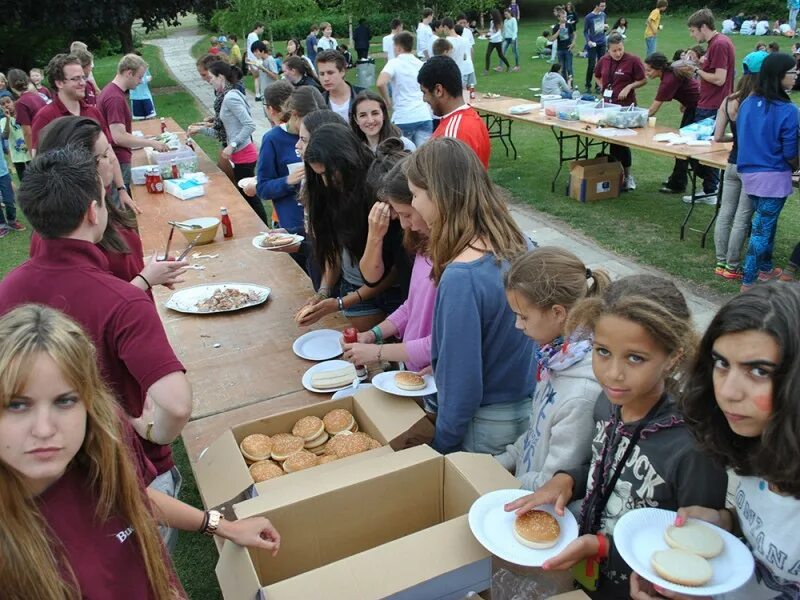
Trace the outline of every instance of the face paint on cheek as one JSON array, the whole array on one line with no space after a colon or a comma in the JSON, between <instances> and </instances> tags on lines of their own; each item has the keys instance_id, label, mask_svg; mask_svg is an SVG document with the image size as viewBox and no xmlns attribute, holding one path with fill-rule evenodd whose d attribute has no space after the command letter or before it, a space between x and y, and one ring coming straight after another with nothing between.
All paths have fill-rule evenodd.
<instances>
[{"instance_id":1,"label":"face paint on cheek","mask_svg":"<svg viewBox=\"0 0 800 600\"><path fill-rule=\"evenodd\" d=\"M772 401L772 396L768 394L762 395L756 395L753 399L753 403L758 410L764 413L770 414L772 411L773 402Z\"/></svg>"}]
</instances>

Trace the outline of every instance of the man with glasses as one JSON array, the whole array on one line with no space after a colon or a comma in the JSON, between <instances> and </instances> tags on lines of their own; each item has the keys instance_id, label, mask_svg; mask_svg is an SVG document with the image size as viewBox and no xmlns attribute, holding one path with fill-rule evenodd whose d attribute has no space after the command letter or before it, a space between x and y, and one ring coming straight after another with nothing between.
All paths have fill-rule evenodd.
<instances>
[{"instance_id":1,"label":"man with glasses","mask_svg":"<svg viewBox=\"0 0 800 600\"><path fill-rule=\"evenodd\" d=\"M91 118L98 122L109 141L114 139L101 113L94 107L86 105L84 101L87 77L78 58L67 54L59 54L51 59L46 70L51 89L57 91L51 103L40 109L34 117L31 128L32 144L32 153L35 154L40 132L51 122L63 116L83 116ZM131 198L126 189L119 163L115 159L113 184L118 194L121 205L132 209L137 212L141 212Z\"/></svg>"},{"instance_id":2,"label":"man with glasses","mask_svg":"<svg viewBox=\"0 0 800 600\"><path fill-rule=\"evenodd\" d=\"M98 98L97 107L111 131L112 138L108 140L112 145L121 169L125 186L130 194L132 149L147 146L151 147L160 152L169 152L169 147L161 142L132 135L132 114L126 93L140 85L148 64L137 54L127 54L119 61L116 77L103 88ZM112 201L119 206L118 194L112 194Z\"/></svg>"}]
</instances>

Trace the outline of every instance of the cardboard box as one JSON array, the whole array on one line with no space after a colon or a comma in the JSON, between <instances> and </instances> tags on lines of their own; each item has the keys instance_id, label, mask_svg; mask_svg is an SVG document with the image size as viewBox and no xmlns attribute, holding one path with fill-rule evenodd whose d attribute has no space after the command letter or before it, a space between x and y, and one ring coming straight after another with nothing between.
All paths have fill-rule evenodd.
<instances>
[{"instance_id":1,"label":"cardboard box","mask_svg":"<svg viewBox=\"0 0 800 600\"><path fill-rule=\"evenodd\" d=\"M569 196L583 203L614 198L619 197L623 172L621 164L616 161L609 161L608 157L601 157L596 159L573 161L570 165L570 173Z\"/></svg>"},{"instance_id":2,"label":"cardboard box","mask_svg":"<svg viewBox=\"0 0 800 600\"><path fill-rule=\"evenodd\" d=\"M490 455L459 453L443 456L426 445L364 459L350 469L344 460L330 464L338 469L302 471L295 479L278 478L268 494L234 505L237 518L266 515L282 533L282 544L277 558L264 551L249 550L227 543L223 546L216 571L225 600L324 598L331 600L387 598L407 600L460 599L471 591L480 592L490 587L492 571L491 554L478 543L469 529L467 513L473 502L482 495L498 489L519 488L519 482Z\"/></svg>"},{"instance_id":3,"label":"cardboard box","mask_svg":"<svg viewBox=\"0 0 800 600\"><path fill-rule=\"evenodd\" d=\"M295 423L301 418L308 415L322 417L334 408L345 408L353 414L360 429L382 443L384 447L369 451L363 455L378 455L400 449L413 444L412 439L422 443L433 438L433 426L413 399L389 395L374 388L365 388L352 397L330 400L256 420L243 423L225 432L205 450L201 454L195 466L195 478L205 506L223 511L232 518L231 505L264 492L277 482L287 479L292 480L303 472L291 474L254 485L246 463L239 449L240 442L247 436L254 433L263 433L269 435L281 432L290 432ZM332 469L340 463L347 465L361 454L306 470L315 473L320 470Z\"/></svg>"}]
</instances>

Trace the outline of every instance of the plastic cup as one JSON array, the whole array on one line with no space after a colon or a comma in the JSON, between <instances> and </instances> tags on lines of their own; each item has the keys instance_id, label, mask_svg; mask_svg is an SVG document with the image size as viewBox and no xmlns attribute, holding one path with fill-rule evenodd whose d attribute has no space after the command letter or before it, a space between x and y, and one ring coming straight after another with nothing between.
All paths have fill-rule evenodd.
<instances>
[{"instance_id":1,"label":"plastic cup","mask_svg":"<svg viewBox=\"0 0 800 600\"><path fill-rule=\"evenodd\" d=\"M656 121L657 117L653 116L648 118L648 126L651 127L655 127L656 125Z\"/></svg>"}]
</instances>

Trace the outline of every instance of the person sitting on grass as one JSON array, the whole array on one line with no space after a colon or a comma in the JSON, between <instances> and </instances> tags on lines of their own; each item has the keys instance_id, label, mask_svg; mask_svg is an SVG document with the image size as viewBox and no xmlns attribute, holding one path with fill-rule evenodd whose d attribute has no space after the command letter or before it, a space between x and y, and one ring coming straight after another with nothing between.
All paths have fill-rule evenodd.
<instances>
[{"instance_id":1,"label":"person sitting on grass","mask_svg":"<svg viewBox=\"0 0 800 600\"><path fill-rule=\"evenodd\" d=\"M550 55L550 50L552 43L549 39L550 31L545 29L536 39L535 43L536 55L532 58L540 58L547 59Z\"/></svg>"},{"instance_id":2,"label":"person sitting on grass","mask_svg":"<svg viewBox=\"0 0 800 600\"><path fill-rule=\"evenodd\" d=\"M550 66L550 71L545 74L542 79L541 90L541 95L560 95L564 98L572 98L572 90L561 74L561 64L556 63Z\"/></svg>"}]
</instances>

